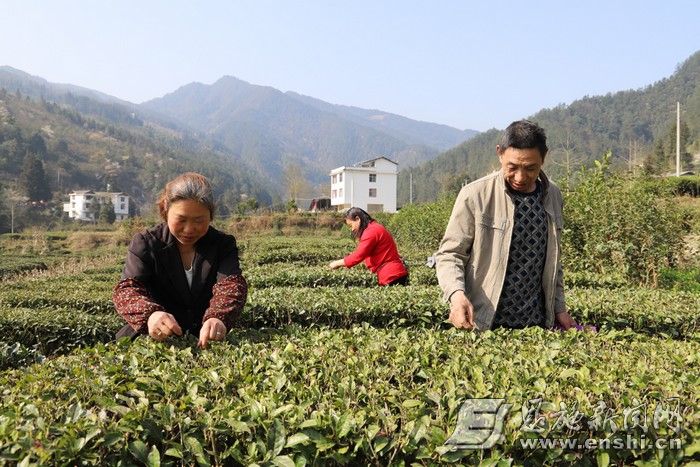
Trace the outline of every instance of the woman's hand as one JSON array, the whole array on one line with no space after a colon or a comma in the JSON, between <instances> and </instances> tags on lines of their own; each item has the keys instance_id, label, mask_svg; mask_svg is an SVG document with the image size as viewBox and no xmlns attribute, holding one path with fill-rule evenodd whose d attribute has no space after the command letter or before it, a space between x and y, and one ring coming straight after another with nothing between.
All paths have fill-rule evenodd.
<instances>
[{"instance_id":1,"label":"woman's hand","mask_svg":"<svg viewBox=\"0 0 700 467\"><path fill-rule=\"evenodd\" d=\"M148 332L150 337L157 341L162 341L173 335L182 336L182 330L172 314L166 312L158 311L150 315L147 322Z\"/></svg>"},{"instance_id":2,"label":"woman's hand","mask_svg":"<svg viewBox=\"0 0 700 467\"><path fill-rule=\"evenodd\" d=\"M328 266L329 266L330 269L337 269L345 266L344 259L340 259L340 260L331 261Z\"/></svg>"},{"instance_id":3,"label":"woman's hand","mask_svg":"<svg viewBox=\"0 0 700 467\"><path fill-rule=\"evenodd\" d=\"M201 348L206 348L209 340L216 341L220 341L225 338L227 330L223 322L217 318L209 318L204 322L200 332L198 346Z\"/></svg>"}]
</instances>

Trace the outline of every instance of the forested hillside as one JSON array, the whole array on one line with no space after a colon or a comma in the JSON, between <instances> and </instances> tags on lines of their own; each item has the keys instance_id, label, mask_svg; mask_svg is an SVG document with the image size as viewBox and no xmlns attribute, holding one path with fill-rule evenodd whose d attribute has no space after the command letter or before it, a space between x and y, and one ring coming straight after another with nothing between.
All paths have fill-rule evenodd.
<instances>
[{"instance_id":1,"label":"forested hillside","mask_svg":"<svg viewBox=\"0 0 700 467\"><path fill-rule=\"evenodd\" d=\"M121 123L117 113L116 121L85 115L64 104L32 99L17 92L9 92L0 88L0 178L2 187L8 194L0 222L0 230L8 231L9 203L17 204L29 210L43 209L50 218L60 218L60 209L67 193L76 189L104 190L108 187L128 193L136 203L137 208L148 207L165 182L177 173L189 170L199 171L211 177L220 200L223 214L234 208L246 195L256 197L261 203L270 204L274 192L267 183L234 154L197 142L184 134L146 123L130 124ZM48 201L38 204L32 201Z\"/></svg>"},{"instance_id":2,"label":"forested hillside","mask_svg":"<svg viewBox=\"0 0 700 467\"><path fill-rule=\"evenodd\" d=\"M324 187L328 182L328 172L333 168L380 156L387 156L403 167L415 166L433 158L440 152L472 137L476 132L412 119L381 111L332 104L307 96L251 84L227 75L211 85L191 83L163 97L138 105L89 89L74 85L53 83L8 66L0 66L0 87L10 95L22 96L40 104L45 112L71 114L75 124L102 127L113 134L143 137L159 149L133 152L135 158L141 160L141 154L180 151L169 158L182 162L180 155L207 163L211 153L224 158L224 164L214 163L212 171L226 171L235 181L225 183L228 209L234 208L243 195L252 195L262 204L269 204L270 198L311 197L326 193ZM56 185L63 178L62 186L49 186L50 190L62 189L74 182L89 187L95 185L95 179L109 179L112 186L126 186L134 180L133 191L140 205L151 198L141 188L149 182L138 177L120 162L123 180L119 181L96 166L86 171L82 166L75 170L70 159L62 162L65 167L53 167L57 161L43 160L56 174ZM38 117L35 122L19 122L24 139L29 139L44 126ZM21 165L26 149L20 142L15 149L4 148L3 156ZM103 166L114 166L113 156L106 156ZM54 132L52 138L65 139L60 132ZM265 180L251 186L250 180ZM11 128L3 128L3 132L10 134ZM57 175L65 168L64 178ZM32 197L48 195L34 193Z\"/></svg>"},{"instance_id":3,"label":"forested hillside","mask_svg":"<svg viewBox=\"0 0 700 467\"><path fill-rule=\"evenodd\" d=\"M611 151L613 164L622 168L655 173L663 173L670 170L675 159L676 117L676 101L681 105L681 133L684 170L691 167L693 153L700 152L700 52L697 52L679 66L674 74L642 89L625 91L595 97L587 96L568 105L561 105L551 109L544 109L529 117L547 130L550 151L545 168L551 175L558 176L600 157L604 152ZM492 130L481 134L411 171L413 180L413 202L433 200L442 192L456 190L465 179L476 179L496 167L498 162L495 150L501 131ZM402 170L399 179L399 204L405 204L409 198L409 170Z\"/></svg>"}]
</instances>

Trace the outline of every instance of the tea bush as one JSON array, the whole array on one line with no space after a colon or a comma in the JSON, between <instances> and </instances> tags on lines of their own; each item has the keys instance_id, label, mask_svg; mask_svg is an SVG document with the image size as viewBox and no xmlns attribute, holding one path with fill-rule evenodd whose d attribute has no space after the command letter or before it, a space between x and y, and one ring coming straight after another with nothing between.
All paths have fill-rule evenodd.
<instances>
[{"instance_id":1,"label":"tea bush","mask_svg":"<svg viewBox=\"0 0 700 467\"><path fill-rule=\"evenodd\" d=\"M441 326L447 317L447 305L441 301L439 288L434 283L434 270L427 268L417 269L408 287L376 288L376 278L367 271L359 270L332 271L312 266L306 268L262 266L250 269L250 288L248 300L238 326L249 327L284 326L290 323L347 327L364 322L377 326ZM584 286L569 285L566 291L567 303L575 320L605 328L628 329L650 334L664 334L677 339L696 335L700 329L700 297L696 293L673 290L634 288L602 279L593 288L584 280L578 279ZM0 291L0 305L4 309L19 308L73 310L78 317L82 313L117 317L110 297L119 274L82 274L70 276L32 279L7 283ZM10 328L7 335L15 335Z\"/></svg>"},{"instance_id":2,"label":"tea bush","mask_svg":"<svg viewBox=\"0 0 700 467\"><path fill-rule=\"evenodd\" d=\"M34 348L30 348L18 342L10 343L4 342L0 342L0 370L4 370L10 368L16 368L43 361L45 357Z\"/></svg>"},{"instance_id":3,"label":"tea bush","mask_svg":"<svg viewBox=\"0 0 700 467\"><path fill-rule=\"evenodd\" d=\"M275 263L256 267L246 268L243 272L249 286L256 288L281 287L307 287L311 288L325 286L334 287L371 287L377 285L377 277L364 267L358 266L350 269L342 268L335 270L330 270L327 265L311 266ZM410 265L409 277L411 285L437 285L437 278L433 269L420 264Z\"/></svg>"},{"instance_id":4,"label":"tea bush","mask_svg":"<svg viewBox=\"0 0 700 467\"><path fill-rule=\"evenodd\" d=\"M113 313L114 309L111 299L112 291L118 280L119 274L76 274L78 275L41 278L33 278L5 283L0 291L0 306L6 307L45 308L50 307L63 308L94 313Z\"/></svg>"},{"instance_id":5,"label":"tea bush","mask_svg":"<svg viewBox=\"0 0 700 467\"><path fill-rule=\"evenodd\" d=\"M354 244L349 237L267 237L265 238L246 238L238 242L239 252L244 266L264 265L281 263L311 265L317 265L326 264L332 260L340 258L354 249Z\"/></svg>"},{"instance_id":6,"label":"tea bush","mask_svg":"<svg viewBox=\"0 0 700 467\"><path fill-rule=\"evenodd\" d=\"M699 267L680 270L676 269L666 269L661 271L660 285L665 288L693 292L700 294L700 267Z\"/></svg>"},{"instance_id":7,"label":"tea bush","mask_svg":"<svg viewBox=\"0 0 700 467\"><path fill-rule=\"evenodd\" d=\"M574 271L591 271L597 274L621 274L633 283L656 286L661 269L674 264L680 253L683 235L689 228L682 223L682 213L671 198L660 194L655 194L645 184L643 179L626 179L608 172L608 158L597 162L594 169L583 169L579 182L573 191L564 191L565 200L563 242L563 258L565 270Z\"/></svg>"},{"instance_id":8,"label":"tea bush","mask_svg":"<svg viewBox=\"0 0 700 467\"><path fill-rule=\"evenodd\" d=\"M122 258L108 256L3 281L0 300L0 465L429 465L455 463L493 465L674 465L694 462L700 452L700 386L696 369L700 363L700 295L692 289L686 291L631 287L619 270L601 275L591 268L565 272L567 303L576 321L598 325L599 332L559 332L539 329L462 332L447 324L448 306L441 301L433 269L420 266L431 249L414 247L403 249L411 264L411 286L376 288L376 277L363 267L330 272L326 263L355 248L348 237L261 237L240 240L244 273L250 283L249 300L242 315L224 342L213 342L207 350L197 349L194 335L157 343L145 337L106 344L123 323L114 311L110 294L120 275ZM505 423L503 442L487 450L458 450L444 443L455 431L465 399L503 397L512 405ZM521 429L528 402L541 398L546 430L539 436L581 442L589 438L624 440L625 436L680 439L682 449L526 449L521 442L535 436ZM676 400L683 421L675 432L668 421L654 424L655 409ZM601 403L612 412L618 425L614 430L589 425ZM649 418L645 430L621 426L630 409L641 407ZM583 413L578 431L555 422L565 407Z\"/></svg>"},{"instance_id":9,"label":"tea bush","mask_svg":"<svg viewBox=\"0 0 700 467\"><path fill-rule=\"evenodd\" d=\"M84 313L77 313L72 310L62 310L54 308L44 309L10 308L12 309L0 309L0 333L5 343L19 343L23 346L32 348L41 355L49 355L68 352L77 347L92 345L99 342L106 342L113 339L117 330L123 325L122 321L118 316L110 314L95 315Z\"/></svg>"},{"instance_id":10,"label":"tea bush","mask_svg":"<svg viewBox=\"0 0 700 467\"><path fill-rule=\"evenodd\" d=\"M686 370L700 366L700 343L634 336L632 332L580 333L554 333L540 329L475 333L360 327L344 330L288 328L283 330L237 331L205 351L196 350L194 337L161 344L145 338L87 349L22 370L0 373L0 460L23 465L368 465L390 465L452 463L496 465L500 462L531 465L595 465L602 456L618 466L641 462L671 465L693 460L700 437L700 386L697 372ZM526 450L517 442L529 436L522 428L524 410L529 401L542 398L545 427L541 437L582 439L634 436L679 438L685 449ZM511 406L504 423L504 442L486 450L456 450L444 444L456 427L461 405L467 398L506 397ZM683 412L683 427L676 433L669 421L646 425L647 432L622 424L627 407L641 407L651 418L656 408L676 398ZM555 423L561 404L578 408L584 428L576 432ZM601 402L610 410L617 425L614 431L586 426Z\"/></svg>"},{"instance_id":11,"label":"tea bush","mask_svg":"<svg viewBox=\"0 0 700 467\"><path fill-rule=\"evenodd\" d=\"M274 213L232 216L229 220L227 228L236 235L245 236L257 236L264 232L279 235L298 232L333 233L339 232L344 224L342 213L333 212L311 213L307 212L301 213L294 212L292 213Z\"/></svg>"},{"instance_id":12,"label":"tea bush","mask_svg":"<svg viewBox=\"0 0 700 467\"><path fill-rule=\"evenodd\" d=\"M654 192L656 194L661 194L675 196L685 196L696 197L700 196L700 176L696 175L694 176L687 176L677 177L673 176L660 178L650 178L645 182L648 186L649 190Z\"/></svg>"},{"instance_id":13,"label":"tea bush","mask_svg":"<svg viewBox=\"0 0 700 467\"><path fill-rule=\"evenodd\" d=\"M14 275L18 273L29 271L46 270L47 266L45 262L38 260L35 256L29 257L24 257L13 255L2 255L0 258L0 278L3 278Z\"/></svg>"},{"instance_id":14,"label":"tea bush","mask_svg":"<svg viewBox=\"0 0 700 467\"><path fill-rule=\"evenodd\" d=\"M445 196L435 202L429 203L404 205L391 219L388 228L397 241L400 250L415 248L431 252L437 250L446 228L455 200L455 196Z\"/></svg>"}]
</instances>

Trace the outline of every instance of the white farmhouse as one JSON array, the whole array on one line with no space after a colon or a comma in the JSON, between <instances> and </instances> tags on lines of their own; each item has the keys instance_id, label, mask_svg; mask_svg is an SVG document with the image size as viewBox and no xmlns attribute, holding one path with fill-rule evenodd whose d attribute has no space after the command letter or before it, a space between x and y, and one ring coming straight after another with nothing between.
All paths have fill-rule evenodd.
<instances>
[{"instance_id":1,"label":"white farmhouse","mask_svg":"<svg viewBox=\"0 0 700 467\"><path fill-rule=\"evenodd\" d=\"M381 157L365 161L350 167L341 167L334 169L330 172L331 180L331 205L340 211L353 207L358 207L370 212L396 212L397 192L398 164L385 157Z\"/></svg>"},{"instance_id":2,"label":"white farmhouse","mask_svg":"<svg viewBox=\"0 0 700 467\"><path fill-rule=\"evenodd\" d=\"M129 210L129 196L122 192L97 192L90 190L79 190L69 194L70 202L63 205L63 211L68 212L69 218L78 220L89 221L94 221L99 217L100 205L107 202L108 200L112 202L117 222L128 218Z\"/></svg>"}]
</instances>

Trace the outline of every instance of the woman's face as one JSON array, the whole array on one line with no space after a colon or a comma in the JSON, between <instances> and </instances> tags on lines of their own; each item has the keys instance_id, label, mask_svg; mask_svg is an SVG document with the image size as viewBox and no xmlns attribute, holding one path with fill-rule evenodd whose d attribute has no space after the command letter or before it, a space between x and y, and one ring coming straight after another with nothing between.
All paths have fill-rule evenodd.
<instances>
[{"instance_id":1,"label":"woman's face","mask_svg":"<svg viewBox=\"0 0 700 467\"><path fill-rule=\"evenodd\" d=\"M355 233L359 230L361 222L360 218L356 217L355 219L345 219L346 224L350 227L353 233Z\"/></svg>"},{"instance_id":2,"label":"woman's face","mask_svg":"<svg viewBox=\"0 0 700 467\"><path fill-rule=\"evenodd\" d=\"M181 245L186 246L192 246L201 238L206 234L211 220L211 216L208 208L203 204L193 200L178 200L170 205L167 214L167 224L170 231Z\"/></svg>"}]
</instances>

